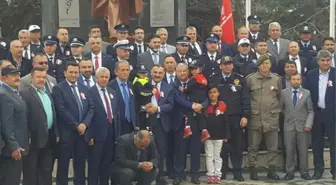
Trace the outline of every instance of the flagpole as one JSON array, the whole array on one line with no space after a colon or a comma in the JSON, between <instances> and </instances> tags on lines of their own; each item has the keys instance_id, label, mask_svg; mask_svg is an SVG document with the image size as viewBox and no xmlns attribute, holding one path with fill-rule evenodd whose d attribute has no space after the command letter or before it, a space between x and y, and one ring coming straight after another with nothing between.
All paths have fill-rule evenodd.
<instances>
[{"instance_id":1,"label":"flagpole","mask_svg":"<svg viewBox=\"0 0 336 185\"><path fill-rule=\"evenodd\" d=\"M246 4L245 2L246 8L245 7L246 11L245 13L247 14L245 16L246 26L248 29L248 20L247 19L249 15L250 17L251 13L251 0L246 0Z\"/></svg>"},{"instance_id":2,"label":"flagpole","mask_svg":"<svg viewBox=\"0 0 336 185\"><path fill-rule=\"evenodd\" d=\"M330 20L329 25L329 36L336 38L335 37L335 22L336 24L335 18L336 14L335 16L335 2L336 4L335 0L330 0L330 13L329 17L330 15L329 22Z\"/></svg>"}]
</instances>

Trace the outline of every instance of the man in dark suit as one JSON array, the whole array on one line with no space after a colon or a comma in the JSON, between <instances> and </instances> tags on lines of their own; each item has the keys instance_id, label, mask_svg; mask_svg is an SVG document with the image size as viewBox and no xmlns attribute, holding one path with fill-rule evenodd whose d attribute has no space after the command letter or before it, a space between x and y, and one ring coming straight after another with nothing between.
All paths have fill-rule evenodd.
<instances>
[{"instance_id":1,"label":"man in dark suit","mask_svg":"<svg viewBox=\"0 0 336 185\"><path fill-rule=\"evenodd\" d=\"M133 36L135 41L131 45L132 53L131 51L131 56L132 60L136 60L138 55L147 51L148 46L147 45L144 41L145 35L144 28L139 26L134 29L134 36Z\"/></svg>"},{"instance_id":2,"label":"man in dark suit","mask_svg":"<svg viewBox=\"0 0 336 185\"><path fill-rule=\"evenodd\" d=\"M110 80L114 79L115 77L114 70L115 62L112 57L111 55L106 54L102 52L102 39L98 37L99 38L94 37L90 37L89 39L90 53L85 54L84 57L90 59L92 59L91 60L93 64L94 72L100 67L105 67L109 69L111 74Z\"/></svg>"},{"instance_id":3,"label":"man in dark suit","mask_svg":"<svg viewBox=\"0 0 336 185\"><path fill-rule=\"evenodd\" d=\"M132 184L132 181L137 181L139 185L150 185L155 179L157 175L158 169L159 158L154 140L151 135L147 130L142 130L135 133L126 134L119 137L116 142L116 146L115 161L112 167L112 171L111 176L115 177L118 184L123 185L128 185Z\"/></svg>"},{"instance_id":4,"label":"man in dark suit","mask_svg":"<svg viewBox=\"0 0 336 185\"><path fill-rule=\"evenodd\" d=\"M172 84L176 79L176 74L175 69L177 64L174 57L172 56L166 56L163 66L165 70L165 74L163 80L164 81L169 84Z\"/></svg>"},{"instance_id":5,"label":"man in dark suit","mask_svg":"<svg viewBox=\"0 0 336 185\"><path fill-rule=\"evenodd\" d=\"M84 58L80 60L79 65L80 70L80 74L77 81L84 86L87 86L85 87L89 88L95 85L96 81L95 82L95 77L91 74L93 74L93 65L91 61L92 60L88 58Z\"/></svg>"},{"instance_id":6,"label":"man in dark suit","mask_svg":"<svg viewBox=\"0 0 336 185\"><path fill-rule=\"evenodd\" d=\"M335 45L335 39L332 37L325 37L322 42L323 43L322 48L323 50L327 50L332 54L332 58L331 67L336 67L336 62ZM314 57L311 63L311 68L318 68L318 62L316 57Z\"/></svg>"},{"instance_id":7,"label":"man in dark suit","mask_svg":"<svg viewBox=\"0 0 336 185\"><path fill-rule=\"evenodd\" d=\"M205 46L201 43L197 41L197 30L194 26L190 26L186 28L186 37L187 35L190 39L189 47L188 52L190 55L198 57L203 54L203 50L205 49Z\"/></svg>"},{"instance_id":8,"label":"man in dark suit","mask_svg":"<svg viewBox=\"0 0 336 185\"><path fill-rule=\"evenodd\" d=\"M336 181L336 156L335 145L336 147L335 138L335 80L335 68L331 67L332 56L330 52L326 50L322 50L318 52L317 57L319 68L312 70L308 72L304 81L303 87L310 90L315 114L314 119L314 123L312 129L312 145L314 161L314 174L311 179L319 179L323 176L324 168L323 149L324 151L324 136L326 131L328 137L330 150L330 161L332 178Z\"/></svg>"},{"instance_id":9,"label":"man in dark suit","mask_svg":"<svg viewBox=\"0 0 336 185\"><path fill-rule=\"evenodd\" d=\"M154 135L155 142L157 147L160 159L159 168L159 174L156 181L156 184L161 185L165 185L168 183L164 179L165 154L166 148L166 139L165 137L170 128L170 119L171 113L174 103L174 90L172 86L163 81L164 74L164 68L159 65L154 65L151 70L151 77L152 81L151 82L154 88L152 89L156 92L152 95L151 103L145 105L145 110L149 115L149 119L153 120L152 126L152 130Z\"/></svg>"},{"instance_id":10,"label":"man in dark suit","mask_svg":"<svg viewBox=\"0 0 336 185\"><path fill-rule=\"evenodd\" d=\"M59 43L57 45L56 54L59 55L67 57L70 57L71 55L71 51L69 43L69 37L68 30L65 28L59 28L57 34L57 38Z\"/></svg>"},{"instance_id":11,"label":"man in dark suit","mask_svg":"<svg viewBox=\"0 0 336 185\"><path fill-rule=\"evenodd\" d=\"M110 82L108 86L112 88L117 94L119 98L120 96L118 103L118 107L120 110L120 120L119 125L116 125L115 137L120 137L118 136L133 132L134 130L138 129L139 126L138 117L135 106L136 104L135 96L134 96L132 83L128 81L130 73L130 66L128 62L126 61L121 61L117 63L116 62L115 70L115 74L117 75L116 79L115 79L111 81Z\"/></svg>"},{"instance_id":12,"label":"man in dark suit","mask_svg":"<svg viewBox=\"0 0 336 185\"><path fill-rule=\"evenodd\" d=\"M88 88L78 83L77 82L79 71L79 66L75 61L71 61L66 64L64 73L66 80L56 85L53 89L53 94L58 120L58 126L60 133L60 154L58 160L57 175L56 180L58 185L64 185L68 184L68 171L70 158L72 157L74 161L74 183L80 185L85 185L85 164L87 153L86 129L89 127L94 111L94 106Z\"/></svg>"},{"instance_id":13,"label":"man in dark suit","mask_svg":"<svg viewBox=\"0 0 336 185\"><path fill-rule=\"evenodd\" d=\"M30 136L30 147L28 155L24 159L23 168L23 172L24 185L34 185L39 184L52 185L52 147L54 144L59 142L59 135L56 120L56 112L54 108L53 101L50 92L45 87L47 79L47 73L45 68L37 67L31 71L32 79L31 78L32 83L30 86L20 90L21 95L27 106L27 119Z\"/></svg>"},{"instance_id":14,"label":"man in dark suit","mask_svg":"<svg viewBox=\"0 0 336 185\"><path fill-rule=\"evenodd\" d=\"M1 178L0 180L0 184L5 185L16 185L20 184L21 175L23 160L23 158L28 154L29 140L27 124L27 110L25 102L22 99L18 91L18 88L20 84L20 75L19 70L15 68L15 66L11 65L4 67L1 71L3 84L0 88L0 111L1 127L1 131L3 142L1 140L1 146L2 150L0 162L1 168L0 174Z\"/></svg>"},{"instance_id":15,"label":"man in dark suit","mask_svg":"<svg viewBox=\"0 0 336 185\"><path fill-rule=\"evenodd\" d=\"M32 60L32 57L33 59L35 53L43 51L41 49L33 46L30 41L30 31L25 29L19 31L18 38L21 42L23 46L23 54L22 56L27 59Z\"/></svg>"},{"instance_id":16,"label":"man in dark suit","mask_svg":"<svg viewBox=\"0 0 336 185\"><path fill-rule=\"evenodd\" d=\"M137 60L137 69L141 69L142 64L147 70L151 69L153 65L158 64L162 65L167 54L163 52L160 51L160 36L158 35L152 35L148 37L149 49L145 52L143 53L138 55Z\"/></svg>"},{"instance_id":17,"label":"man in dark suit","mask_svg":"<svg viewBox=\"0 0 336 185\"><path fill-rule=\"evenodd\" d=\"M88 155L88 185L97 185L99 181L99 185L108 185L109 177L109 171L107 170L110 166L112 162L113 156L115 137L115 126L117 126L119 121L118 97L115 91L109 87L107 87L110 77L110 73L108 69L104 67L100 67L97 71L96 75L96 79L97 83L90 89L94 105L94 115L92 121L90 125L91 127L88 131L89 144Z\"/></svg>"},{"instance_id":18,"label":"man in dark suit","mask_svg":"<svg viewBox=\"0 0 336 185\"><path fill-rule=\"evenodd\" d=\"M300 49L298 43L294 41L289 42L288 51L289 56L279 61L279 65L278 74L281 76L285 75L284 74L284 66L287 61L294 61L296 64L297 70L300 75L301 73L301 76L304 76L309 69L310 71L310 64L309 66L310 60L309 62L306 58L299 56L299 53Z\"/></svg>"},{"instance_id":19,"label":"man in dark suit","mask_svg":"<svg viewBox=\"0 0 336 185\"><path fill-rule=\"evenodd\" d=\"M264 34L260 32L260 28L261 24L260 25L261 18L256 15L250 15L247 19L249 23L249 36L248 38L253 45L256 43L254 42L260 39L266 39L267 36Z\"/></svg>"},{"instance_id":20,"label":"man in dark suit","mask_svg":"<svg viewBox=\"0 0 336 185\"><path fill-rule=\"evenodd\" d=\"M23 46L20 40L13 40L10 44L10 52L8 56L8 60L10 60L14 66L20 70L20 74L22 78L24 76L28 74L29 74L32 68L32 61L23 57Z\"/></svg>"},{"instance_id":21,"label":"man in dark suit","mask_svg":"<svg viewBox=\"0 0 336 185\"><path fill-rule=\"evenodd\" d=\"M193 54L188 53L189 47L190 38L187 36L181 36L176 39L176 53L173 54L173 56L178 64L179 63L183 63L190 64L193 60L197 58L198 57L191 55Z\"/></svg>"}]
</instances>

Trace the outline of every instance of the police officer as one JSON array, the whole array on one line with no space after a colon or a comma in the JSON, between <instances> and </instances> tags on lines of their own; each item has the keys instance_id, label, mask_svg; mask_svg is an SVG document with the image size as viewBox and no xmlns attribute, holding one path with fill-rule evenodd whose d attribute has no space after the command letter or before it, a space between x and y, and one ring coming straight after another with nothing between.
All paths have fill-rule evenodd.
<instances>
[{"instance_id":1,"label":"police officer","mask_svg":"<svg viewBox=\"0 0 336 185\"><path fill-rule=\"evenodd\" d=\"M299 43L300 51L299 55L307 59L310 63L314 57L316 57L318 50L318 46L317 48L316 44L315 44L311 42L312 35L312 31L308 26L304 26L300 31L300 41L297 43Z\"/></svg>"},{"instance_id":2,"label":"police officer","mask_svg":"<svg viewBox=\"0 0 336 185\"><path fill-rule=\"evenodd\" d=\"M267 160L268 170L267 177L268 179L279 180L279 176L274 172L275 168L277 155L278 143L279 115L281 111L279 100L282 88L281 77L271 72L271 62L268 55L264 54L258 58L258 72L253 73L246 77L246 82L250 93L251 105L251 114L248 126L248 160L250 168L250 176L251 180L258 180L258 175L256 170L257 160L257 156L260 144L264 137L267 150Z\"/></svg>"},{"instance_id":3,"label":"police officer","mask_svg":"<svg viewBox=\"0 0 336 185\"><path fill-rule=\"evenodd\" d=\"M220 76L221 80L220 84L218 85L220 93L220 99L226 103L227 107L228 121L230 124L231 135L232 137L229 143L229 151L223 149L222 155L223 161L222 175L222 179L226 179L226 174L228 171L228 157L230 152L230 157L233 167L233 171L234 179L238 181L244 181L242 174L243 150L244 138L244 134L243 130L247 125L250 113L250 102L249 93L246 85L245 78L241 75L237 73L233 72L233 62L231 56L222 57L220 66L221 72Z\"/></svg>"},{"instance_id":4,"label":"police officer","mask_svg":"<svg viewBox=\"0 0 336 185\"><path fill-rule=\"evenodd\" d=\"M117 32L117 40L107 47L107 49L106 53L114 57L115 57L116 53L114 45L120 41L125 40L129 39L128 38L128 33L130 28L129 25L125 24L119 24L114 27L114 28Z\"/></svg>"},{"instance_id":5,"label":"police officer","mask_svg":"<svg viewBox=\"0 0 336 185\"><path fill-rule=\"evenodd\" d=\"M239 53L234 57L233 61L234 67L234 71L245 76L246 76L257 71L257 63L256 65L257 60L250 55L250 51L251 45L249 40L245 38L241 39L240 39L238 43L238 49Z\"/></svg>"},{"instance_id":6,"label":"police officer","mask_svg":"<svg viewBox=\"0 0 336 185\"><path fill-rule=\"evenodd\" d=\"M173 54L173 56L175 59L177 63L185 63L189 65L192 61L196 59L196 56L193 55L189 53L188 54L190 39L191 41L190 37L186 36L181 36L176 39L176 53Z\"/></svg>"},{"instance_id":7,"label":"police officer","mask_svg":"<svg viewBox=\"0 0 336 185\"><path fill-rule=\"evenodd\" d=\"M266 35L260 32L260 25L261 18L256 15L250 15L247 19L249 23L249 37L248 37L252 44L254 44L256 40L261 39L266 39L267 37Z\"/></svg>"},{"instance_id":8,"label":"police officer","mask_svg":"<svg viewBox=\"0 0 336 185\"><path fill-rule=\"evenodd\" d=\"M206 78L208 78L208 80L216 76L220 76L217 74L220 74L220 67L219 69L220 59L221 57L217 50L219 41L220 39L218 35L213 33L210 33L206 39L206 44L207 52L203 54L199 57L200 64L203 65L203 73Z\"/></svg>"},{"instance_id":9,"label":"police officer","mask_svg":"<svg viewBox=\"0 0 336 185\"><path fill-rule=\"evenodd\" d=\"M70 39L70 44L72 56L76 61L78 64L83 57L84 51L84 49L85 41L82 39L78 37L74 37Z\"/></svg>"},{"instance_id":10,"label":"police officer","mask_svg":"<svg viewBox=\"0 0 336 185\"><path fill-rule=\"evenodd\" d=\"M138 62L134 59L130 57L131 51L132 53L133 46L131 45L130 44L128 40L120 40L122 41L118 41L114 46L114 48L116 53L113 57L113 60L116 62L123 60L125 60L129 62L130 66L131 73L129 78L132 82L136 74L135 72L136 62Z\"/></svg>"}]
</instances>

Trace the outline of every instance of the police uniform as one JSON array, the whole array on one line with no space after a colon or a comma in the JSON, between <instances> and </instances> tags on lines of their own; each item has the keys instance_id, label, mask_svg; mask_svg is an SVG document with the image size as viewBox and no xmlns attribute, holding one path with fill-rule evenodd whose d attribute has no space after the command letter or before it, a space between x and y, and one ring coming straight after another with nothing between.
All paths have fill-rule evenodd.
<instances>
[{"instance_id":1,"label":"police uniform","mask_svg":"<svg viewBox=\"0 0 336 185\"><path fill-rule=\"evenodd\" d=\"M129 61L130 67L130 75L129 80L131 81L135 78L136 74L136 70L135 69L137 61L132 58L131 57L132 48L133 49L135 48L131 45L130 44L128 40L120 40L122 41L118 41L115 45L114 43L114 50L116 51L116 49L128 50L130 53L129 58L124 60ZM120 59L117 53L113 56L113 58L115 62L119 62Z\"/></svg>"},{"instance_id":2,"label":"police uniform","mask_svg":"<svg viewBox=\"0 0 336 185\"><path fill-rule=\"evenodd\" d=\"M311 41L305 42L301 40L299 41L298 41L300 49L299 56L303 57L309 60L309 62L312 62L312 60L315 56L316 57L318 50L319 50L316 44L312 43ZM300 32L300 34L311 34L311 30L308 26L304 26Z\"/></svg>"},{"instance_id":3,"label":"police uniform","mask_svg":"<svg viewBox=\"0 0 336 185\"><path fill-rule=\"evenodd\" d=\"M234 178L239 181L243 181L242 172L243 153L244 145L244 131L240 124L241 118L249 119L250 111L250 102L249 93L245 82L245 78L241 75L232 71L230 75L226 75L222 73L220 75L221 82L217 85L220 93L219 100L224 101L227 106L227 113L230 126L231 138L229 142L229 151L224 148L222 154L223 161L222 176L225 178L226 173L228 172L228 158L230 153L231 162L233 166L233 170ZM229 64L233 62L231 56L224 56L221 60L221 65L225 65Z\"/></svg>"},{"instance_id":4,"label":"police uniform","mask_svg":"<svg viewBox=\"0 0 336 185\"><path fill-rule=\"evenodd\" d=\"M187 52L188 53L183 54L179 53L178 49L176 47L176 53L173 54L173 58L174 57L176 62L179 63L185 63L189 65L190 64L196 59L197 59L197 57ZM181 36L176 39L176 44L183 45L187 45L185 46L189 47L190 39L190 37L186 36Z\"/></svg>"},{"instance_id":5,"label":"police uniform","mask_svg":"<svg viewBox=\"0 0 336 185\"><path fill-rule=\"evenodd\" d=\"M119 33L128 33L130 28L129 25L125 24L119 24L115 26L114 29ZM111 43L112 44L107 47L106 53L114 57L116 56L116 51L114 45L120 41L120 40L115 41L117 42Z\"/></svg>"},{"instance_id":6,"label":"police uniform","mask_svg":"<svg viewBox=\"0 0 336 185\"><path fill-rule=\"evenodd\" d=\"M221 57L219 53L217 52L216 52L212 54L208 52L206 52L199 57L199 61L200 63L203 67L203 71L202 71L205 77L210 81L221 73L219 66ZM208 42L219 42L220 39L219 36L213 33L209 34L206 40Z\"/></svg>"},{"instance_id":7,"label":"police uniform","mask_svg":"<svg viewBox=\"0 0 336 185\"><path fill-rule=\"evenodd\" d=\"M248 125L248 162L251 169L251 180L257 180L258 178L255 168L257 164L257 156L260 144L264 137L267 148L267 160L266 164L269 166L267 177L273 179L278 180L279 176L275 174L274 170L276 163L278 143L279 116L281 111L280 104L279 100L282 87L281 77L276 74L270 72L268 76L264 77L259 72L253 73L246 77L246 82L250 93L251 105L251 114ZM265 54L258 59L258 65L261 65L265 60L270 59Z\"/></svg>"},{"instance_id":8,"label":"police uniform","mask_svg":"<svg viewBox=\"0 0 336 185\"><path fill-rule=\"evenodd\" d=\"M80 47L84 48L85 44L85 41L82 39L78 37L74 37L70 39L70 45L71 49L73 47ZM72 58L76 60L76 61L78 64L83 57L83 53L79 54L81 55L76 56L72 55Z\"/></svg>"},{"instance_id":9,"label":"police uniform","mask_svg":"<svg viewBox=\"0 0 336 185\"><path fill-rule=\"evenodd\" d=\"M235 72L244 76L246 76L252 73L255 73L258 69L257 64L257 60L251 56L247 55L248 56L244 56L241 54L237 54L233 59L234 69L233 67L234 72ZM248 39L244 38L242 39L240 39L238 43L238 46L243 45L250 45L250 41Z\"/></svg>"},{"instance_id":10,"label":"police uniform","mask_svg":"<svg viewBox=\"0 0 336 185\"><path fill-rule=\"evenodd\" d=\"M249 39L251 43L252 44L254 45L256 40L261 39L266 39L267 37L266 35L258 31L258 32L255 33L249 32L249 36L248 40ZM247 19L250 25L251 24L260 24L260 20L262 19L256 15L250 15Z\"/></svg>"}]
</instances>

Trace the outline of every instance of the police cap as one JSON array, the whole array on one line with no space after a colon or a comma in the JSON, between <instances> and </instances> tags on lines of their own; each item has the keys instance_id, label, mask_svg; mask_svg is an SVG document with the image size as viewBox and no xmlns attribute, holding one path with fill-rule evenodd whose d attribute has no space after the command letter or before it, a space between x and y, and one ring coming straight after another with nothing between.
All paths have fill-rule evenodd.
<instances>
[{"instance_id":1,"label":"police cap","mask_svg":"<svg viewBox=\"0 0 336 185\"><path fill-rule=\"evenodd\" d=\"M57 37L56 37L52 35L47 35L43 37L44 44L49 45L57 44L58 42L58 41Z\"/></svg>"}]
</instances>

